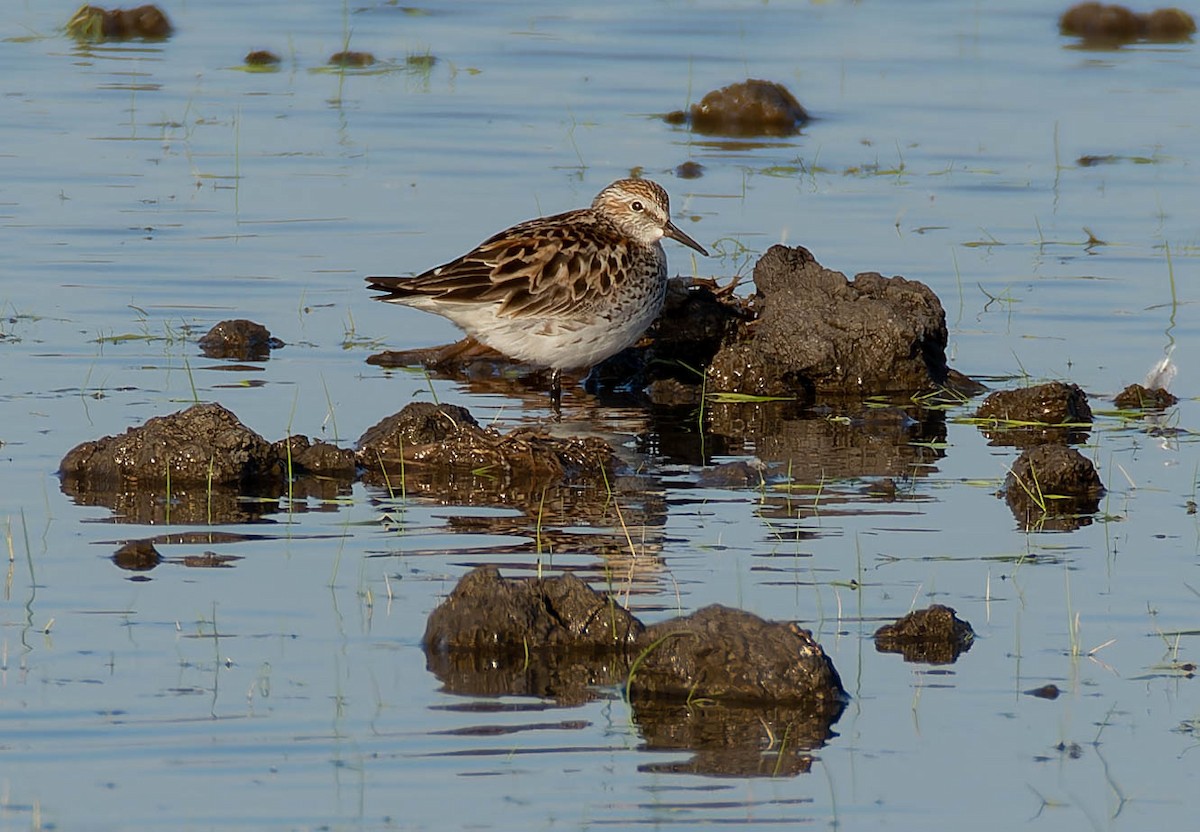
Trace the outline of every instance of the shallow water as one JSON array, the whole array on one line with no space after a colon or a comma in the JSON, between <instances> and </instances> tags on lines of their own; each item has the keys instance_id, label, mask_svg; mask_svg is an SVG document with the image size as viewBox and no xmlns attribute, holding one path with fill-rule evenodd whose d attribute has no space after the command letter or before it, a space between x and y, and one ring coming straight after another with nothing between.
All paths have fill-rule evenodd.
<instances>
[{"instance_id":1,"label":"shallow water","mask_svg":"<svg viewBox=\"0 0 1200 832\"><path fill-rule=\"evenodd\" d=\"M0 291L0 507L11 557L0 615L0 823L5 828L571 828L717 825L1115 829L1187 828L1195 815L1197 699L1194 684L1200 527L1190 513L1200 462L1192 436L1200 97L1195 43L1087 51L1056 34L1057 9L1038 3L607 3L598 5L457 3L418 9L305 0L286 4L164 3L178 33L167 42L78 47L58 31L71 6L20 4L0 27L0 224L6 244ZM422 271L519 219L578 206L635 165L668 187L680 226L722 256L705 260L670 245L673 270L728 280L774 242L803 244L832 269L900 274L929 283L946 306L954 367L1000 386L1065 377L1105 400L1173 349L1182 401L1157 424L1102 413L1086 447L1109 491L1095 521L1071 533L1022 532L995 492L1016 452L990 444L956 407L915 454L873 455L873 433L849 430L802 454L698 437L656 415L575 396L560 431L605 435L646 471L617 493L630 541L614 513L555 513L539 537L531 505L461 507L359 485L342 498L272 506L261 522L216 527L248 538L160 544L167 561L148 573L118 570L110 557L125 540L210 529L204 524L133 523L63 496L54 472L70 447L202 400L217 400L270 440L295 432L346 443L414 398L453 402L505 427L546 418L542 396L471 392L460 384L366 365L369 353L444 343L457 335L446 321L369 301L362 275ZM418 647L427 614L471 565L488 562L524 575L543 564L626 581L633 608L650 621L718 602L805 624L822 640L854 698L809 773L785 778L716 778L651 770L689 755L648 751L617 691L575 708L526 697L463 697L442 691ZM655 118L745 76L784 81L817 118L797 137L738 143L694 135ZM880 623L936 601L955 607L980 638L955 666L929 667L875 652L869 636ZM257 319L289 344L266 362L233 370L197 354L194 337L228 317ZM779 467L768 483L733 488L708 481L704 467L757 454ZM321 65L348 42L388 63L376 71L327 72ZM285 58L275 73L240 72L241 56L267 46ZM887 503L862 492L866 477L898 476L902 499ZM670 171L688 159L706 166L700 180L677 180ZM1065 692L1052 702L1022 694L1051 681ZM238 558L217 569L196 566L205 551ZM429 52L438 60L428 72L404 62ZM807 489L780 489L788 465ZM1078 166L1082 155L1118 156L1108 164Z\"/></svg>"}]
</instances>

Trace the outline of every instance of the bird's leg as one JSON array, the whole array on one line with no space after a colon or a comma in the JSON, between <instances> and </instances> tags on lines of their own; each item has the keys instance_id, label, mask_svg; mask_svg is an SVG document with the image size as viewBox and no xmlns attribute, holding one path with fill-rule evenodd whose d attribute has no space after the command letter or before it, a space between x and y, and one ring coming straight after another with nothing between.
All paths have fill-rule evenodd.
<instances>
[{"instance_id":1,"label":"bird's leg","mask_svg":"<svg viewBox=\"0 0 1200 832\"><path fill-rule=\"evenodd\" d=\"M561 400L562 396L561 377L561 373L560 369L556 368L552 370L551 381L551 387L550 391L552 408L556 416L561 420Z\"/></svg>"}]
</instances>

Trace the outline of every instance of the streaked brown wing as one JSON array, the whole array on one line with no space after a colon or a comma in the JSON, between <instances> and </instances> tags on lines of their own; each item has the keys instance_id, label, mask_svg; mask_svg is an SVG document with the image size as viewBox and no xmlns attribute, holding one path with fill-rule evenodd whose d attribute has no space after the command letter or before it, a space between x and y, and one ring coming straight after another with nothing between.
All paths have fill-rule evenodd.
<instances>
[{"instance_id":1,"label":"streaked brown wing","mask_svg":"<svg viewBox=\"0 0 1200 832\"><path fill-rule=\"evenodd\" d=\"M602 257L623 261L627 250L626 240L606 223L596 221L593 213L583 210L527 221L495 235L464 256L415 277L369 277L370 288L387 291L395 298L422 295L450 303L500 303L498 315L521 316L561 313L577 307L581 299L601 286L590 279Z\"/></svg>"}]
</instances>

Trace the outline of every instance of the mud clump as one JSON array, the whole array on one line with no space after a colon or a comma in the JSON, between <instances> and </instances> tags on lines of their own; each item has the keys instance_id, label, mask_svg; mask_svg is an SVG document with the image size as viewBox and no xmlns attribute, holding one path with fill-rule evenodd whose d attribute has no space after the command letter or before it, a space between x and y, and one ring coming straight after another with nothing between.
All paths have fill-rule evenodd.
<instances>
[{"instance_id":1,"label":"mud clump","mask_svg":"<svg viewBox=\"0 0 1200 832\"><path fill-rule=\"evenodd\" d=\"M124 522L252 522L279 508L271 500L280 496L290 474L293 499L312 493L329 499L348 490L357 472L353 452L297 435L273 444L242 424L233 413L215 403L196 405L178 413L152 418L122 434L82 443L63 456L59 471L62 490L80 505L102 505L112 508ZM268 499L243 501L244 495Z\"/></svg>"},{"instance_id":2,"label":"mud clump","mask_svg":"<svg viewBox=\"0 0 1200 832\"><path fill-rule=\"evenodd\" d=\"M792 623L769 622L747 612L713 604L690 615L649 626L637 644L647 652L629 682L630 697L685 700L698 696L725 702L812 702L839 714L846 696L835 667L809 632Z\"/></svg>"},{"instance_id":3,"label":"mud clump","mask_svg":"<svg viewBox=\"0 0 1200 832\"><path fill-rule=\"evenodd\" d=\"M506 491L511 487L528 494L545 484L601 479L616 468L612 448L600 438L559 439L532 428L520 428L503 435L492 429L482 428L464 408L415 401L365 431L356 446L359 465L398 482L402 469L426 476L444 490L454 488L456 481L473 482L480 480L472 472L485 471L492 490Z\"/></svg>"},{"instance_id":4,"label":"mud clump","mask_svg":"<svg viewBox=\"0 0 1200 832\"><path fill-rule=\"evenodd\" d=\"M332 66L348 68L364 68L372 66L376 63L376 58L371 52L351 51L343 51L331 55L327 63Z\"/></svg>"},{"instance_id":5,"label":"mud clump","mask_svg":"<svg viewBox=\"0 0 1200 832\"><path fill-rule=\"evenodd\" d=\"M461 579L448 598L430 614L422 643L428 653L455 651L487 651L522 654L527 650L558 648L569 651L605 652L621 650L632 645L644 629L642 623L613 600L596 592L573 574L526 581L510 581L503 579L495 567L481 567L470 572Z\"/></svg>"},{"instance_id":6,"label":"mud clump","mask_svg":"<svg viewBox=\"0 0 1200 832\"><path fill-rule=\"evenodd\" d=\"M1118 408L1133 410L1164 410L1177 404L1178 398L1167 390L1159 388L1147 388L1139 384L1131 384L1114 398L1114 403Z\"/></svg>"},{"instance_id":7,"label":"mud clump","mask_svg":"<svg viewBox=\"0 0 1200 832\"><path fill-rule=\"evenodd\" d=\"M145 484L169 481L179 485L197 484L232 485L279 478L278 459L268 442L241 423L233 413L218 404L198 404L176 414L151 418L142 427L131 428L121 435L83 443L70 451L61 462L59 473L62 478L97 484L125 480Z\"/></svg>"},{"instance_id":8,"label":"mud clump","mask_svg":"<svg viewBox=\"0 0 1200 832\"><path fill-rule=\"evenodd\" d=\"M78 40L88 42L100 42L108 40L142 39L153 40L168 38L172 33L173 29L165 13L155 5L148 4L127 10L121 9L107 10L97 6L85 5L78 9L66 25L67 33Z\"/></svg>"},{"instance_id":9,"label":"mud clump","mask_svg":"<svg viewBox=\"0 0 1200 832\"><path fill-rule=\"evenodd\" d=\"M1024 447L1049 443L1068 444L1086 441L1093 417L1086 393L1077 385L1060 382L1051 382L1015 390L997 391L989 395L976 411L975 418L990 423L983 431L992 445Z\"/></svg>"},{"instance_id":10,"label":"mud clump","mask_svg":"<svg viewBox=\"0 0 1200 832\"><path fill-rule=\"evenodd\" d=\"M1084 2L1071 7L1060 17L1059 26L1061 34L1081 37L1085 43L1103 45L1125 43L1141 39L1163 42L1186 40L1196 31L1195 20L1186 12L1177 8L1165 8L1146 13L1135 12L1124 6L1094 2Z\"/></svg>"},{"instance_id":11,"label":"mud clump","mask_svg":"<svg viewBox=\"0 0 1200 832\"><path fill-rule=\"evenodd\" d=\"M697 179L702 177L705 167L703 164L693 161L688 161L682 163L675 168L674 172L676 177L680 179Z\"/></svg>"},{"instance_id":12,"label":"mud clump","mask_svg":"<svg viewBox=\"0 0 1200 832\"><path fill-rule=\"evenodd\" d=\"M687 112L677 111L667 114L664 118L670 124L681 124L690 122L693 129L702 134L731 137L786 136L796 133L809 119L808 113L787 88L775 82L753 79L748 79L708 93Z\"/></svg>"},{"instance_id":13,"label":"mud clump","mask_svg":"<svg viewBox=\"0 0 1200 832\"><path fill-rule=\"evenodd\" d=\"M281 58L276 54L268 50L252 50L244 57L243 61L246 66L263 68L276 66L281 63Z\"/></svg>"},{"instance_id":14,"label":"mud clump","mask_svg":"<svg viewBox=\"0 0 1200 832\"><path fill-rule=\"evenodd\" d=\"M874 634L876 650L882 653L900 653L906 662L917 662L937 665L954 663L962 653L970 649L974 640L974 632L969 623L958 618L953 608L935 604L923 610L915 611L890 624L880 627Z\"/></svg>"},{"instance_id":15,"label":"mud clump","mask_svg":"<svg viewBox=\"0 0 1200 832\"><path fill-rule=\"evenodd\" d=\"M1039 528L1071 530L1091 522L1090 516L1096 512L1105 490L1102 482L1091 461L1074 449L1061 445L1048 444L1025 450L1013 465L1005 481L1003 493L1014 516L1024 529Z\"/></svg>"},{"instance_id":16,"label":"mud clump","mask_svg":"<svg viewBox=\"0 0 1200 832\"><path fill-rule=\"evenodd\" d=\"M839 713L846 697L835 668L809 632L789 623L769 622L746 612L713 605L687 616L646 627L611 597L598 594L573 575L547 579L505 580L494 567L480 567L465 575L450 595L429 617L423 644L428 654L465 651L524 657L527 650L551 649L561 653L603 653L639 659L630 673L628 692L631 699L680 700L705 697L728 703L816 703L822 711Z\"/></svg>"},{"instance_id":17,"label":"mud clump","mask_svg":"<svg viewBox=\"0 0 1200 832\"><path fill-rule=\"evenodd\" d=\"M948 383L952 377L944 356L948 337L944 311L936 295L926 285L900 277L885 278L876 273L858 274L852 282L843 275L822 267L806 249L775 245L755 265L754 280L758 292L750 301L756 320L722 345L709 367L709 390L772 396L862 395L923 390Z\"/></svg>"},{"instance_id":18,"label":"mud clump","mask_svg":"<svg viewBox=\"0 0 1200 832\"><path fill-rule=\"evenodd\" d=\"M220 359L231 359L243 361L261 361L268 358L271 350L281 348L286 345L280 339L273 337L265 326L245 319L233 319L220 322L212 327L198 342L203 354L209 358Z\"/></svg>"}]
</instances>

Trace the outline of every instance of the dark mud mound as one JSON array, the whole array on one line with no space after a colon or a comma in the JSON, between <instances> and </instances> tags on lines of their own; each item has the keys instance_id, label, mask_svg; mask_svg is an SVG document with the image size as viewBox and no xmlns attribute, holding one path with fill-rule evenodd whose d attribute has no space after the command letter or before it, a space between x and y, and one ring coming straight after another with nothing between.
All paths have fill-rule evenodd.
<instances>
[{"instance_id":1,"label":"dark mud mound","mask_svg":"<svg viewBox=\"0 0 1200 832\"><path fill-rule=\"evenodd\" d=\"M1074 449L1059 445L1043 445L1024 451L1013 465L1005 481L1003 494L1018 523L1025 529L1071 530L1090 523L1092 515L1098 510L1104 487L1091 461Z\"/></svg>"},{"instance_id":2,"label":"dark mud mound","mask_svg":"<svg viewBox=\"0 0 1200 832\"><path fill-rule=\"evenodd\" d=\"M461 579L449 597L430 614L422 643L428 654L464 651L519 654L537 650L552 649L569 652L622 652L631 645L644 630L644 625L613 599L598 593L573 574L522 581L504 580L495 567L482 567L471 571Z\"/></svg>"},{"instance_id":3,"label":"dark mud mound","mask_svg":"<svg viewBox=\"0 0 1200 832\"><path fill-rule=\"evenodd\" d=\"M506 434L481 427L465 409L453 406L414 402L368 429L358 441L357 457L360 464L379 479L399 483L403 474L412 473L441 493L453 493L459 489L492 493L514 490L522 494L534 494L545 485L579 481L601 483L616 468L612 448L600 438L559 439L533 428L519 428Z\"/></svg>"},{"instance_id":4,"label":"dark mud mound","mask_svg":"<svg viewBox=\"0 0 1200 832\"><path fill-rule=\"evenodd\" d=\"M1073 444L1086 442L1093 417L1087 395L1078 385L1061 382L1051 382L1014 390L997 391L989 395L976 411L975 418L984 421L982 429L990 444L1000 446L1028 447L1046 443Z\"/></svg>"},{"instance_id":5,"label":"dark mud mound","mask_svg":"<svg viewBox=\"0 0 1200 832\"><path fill-rule=\"evenodd\" d=\"M59 471L61 477L87 483L109 483L125 480L144 484L170 481L176 484L203 484L226 485L278 479L281 472L270 444L259 435L242 424L232 412L217 404L198 404L179 413L150 419L140 427L130 429L121 435L83 443L69 452L62 461Z\"/></svg>"},{"instance_id":6,"label":"dark mud mound","mask_svg":"<svg viewBox=\"0 0 1200 832\"><path fill-rule=\"evenodd\" d=\"M1140 13L1123 6L1096 2L1084 2L1071 7L1060 17L1059 26L1061 34L1081 37L1087 45L1118 45L1142 39L1160 42L1170 42L1186 40L1197 30L1194 20L1187 12L1177 8L1165 8L1146 13Z\"/></svg>"},{"instance_id":7,"label":"dark mud mound","mask_svg":"<svg viewBox=\"0 0 1200 832\"><path fill-rule=\"evenodd\" d=\"M852 282L843 275L822 267L805 248L777 246L768 250L753 269L757 293L751 300L756 320L723 346L712 361L709 373L710 390L769 396L862 395L929 389L952 381L945 355L947 336L944 311L936 295L926 285L900 277L885 278L876 273L858 274Z\"/></svg>"},{"instance_id":8,"label":"dark mud mound","mask_svg":"<svg viewBox=\"0 0 1200 832\"><path fill-rule=\"evenodd\" d=\"M60 463L59 474L63 491L81 505L102 505L112 508L124 522L249 522L278 509L277 503L244 501L243 496L276 498L282 495L291 477L291 496L298 497L310 492L326 496L342 493L350 486L356 472L352 451L297 436L273 445L240 422L234 414L217 404L199 404L178 413L149 419L145 424L121 434L83 443L68 452Z\"/></svg>"},{"instance_id":9,"label":"dark mud mound","mask_svg":"<svg viewBox=\"0 0 1200 832\"><path fill-rule=\"evenodd\" d=\"M1173 406L1178 403L1178 398L1168 391L1160 388L1147 388L1139 384L1133 384L1122 390L1114 399L1114 404L1121 409L1161 411Z\"/></svg>"},{"instance_id":10,"label":"dark mud mound","mask_svg":"<svg viewBox=\"0 0 1200 832\"><path fill-rule=\"evenodd\" d=\"M155 5L149 4L126 10L120 9L107 10L96 6L84 5L79 8L66 25L67 33L79 41L98 42L109 40L145 39L152 40L169 37L173 30L165 13Z\"/></svg>"},{"instance_id":11,"label":"dark mud mound","mask_svg":"<svg viewBox=\"0 0 1200 832\"><path fill-rule=\"evenodd\" d=\"M644 653L629 680L630 699L687 699L701 696L723 702L805 702L839 714L846 697L836 670L810 632L791 623L766 621L747 612L712 604L691 615L653 625L638 639Z\"/></svg>"},{"instance_id":12,"label":"dark mud mound","mask_svg":"<svg viewBox=\"0 0 1200 832\"><path fill-rule=\"evenodd\" d=\"M786 136L795 134L809 119L808 113L787 88L778 83L764 80L748 79L708 93L686 113L679 111L667 114L665 120L673 124L690 123L693 130L701 134L741 138L763 136Z\"/></svg>"},{"instance_id":13,"label":"dark mud mound","mask_svg":"<svg viewBox=\"0 0 1200 832\"><path fill-rule=\"evenodd\" d=\"M883 653L900 653L906 662L914 662L938 665L954 663L960 655L970 649L974 640L974 632L969 623L958 618L954 609L941 605L933 605L923 610L915 611L890 624L881 627L873 634L877 651Z\"/></svg>"},{"instance_id":14,"label":"dark mud mound","mask_svg":"<svg viewBox=\"0 0 1200 832\"><path fill-rule=\"evenodd\" d=\"M847 700L835 668L809 633L792 624L767 622L751 614L713 605L690 616L646 628L612 598L595 592L573 576L515 581L502 579L494 568L485 566L465 575L446 601L431 613L423 641L429 668L450 692L477 695L534 695L571 705L604 695L597 687L627 682L633 718L645 740L645 750L692 750L689 761L649 765L646 770L731 776L795 775L808 771L813 759L804 751L821 746L832 734L831 728Z\"/></svg>"},{"instance_id":15,"label":"dark mud mound","mask_svg":"<svg viewBox=\"0 0 1200 832\"><path fill-rule=\"evenodd\" d=\"M372 53L360 51L344 51L332 54L328 60L328 65L347 68L364 68L372 66L376 63L376 58Z\"/></svg>"},{"instance_id":16,"label":"dark mud mound","mask_svg":"<svg viewBox=\"0 0 1200 832\"><path fill-rule=\"evenodd\" d=\"M243 61L246 66L263 68L266 67L274 67L281 63L281 58L276 54L268 50L252 50L246 54Z\"/></svg>"},{"instance_id":17,"label":"dark mud mound","mask_svg":"<svg viewBox=\"0 0 1200 832\"><path fill-rule=\"evenodd\" d=\"M231 359L243 361L262 361L269 357L271 350L282 348L285 342L273 337L265 326L245 319L233 319L220 322L212 327L198 342L203 354L209 358L220 359Z\"/></svg>"}]
</instances>

